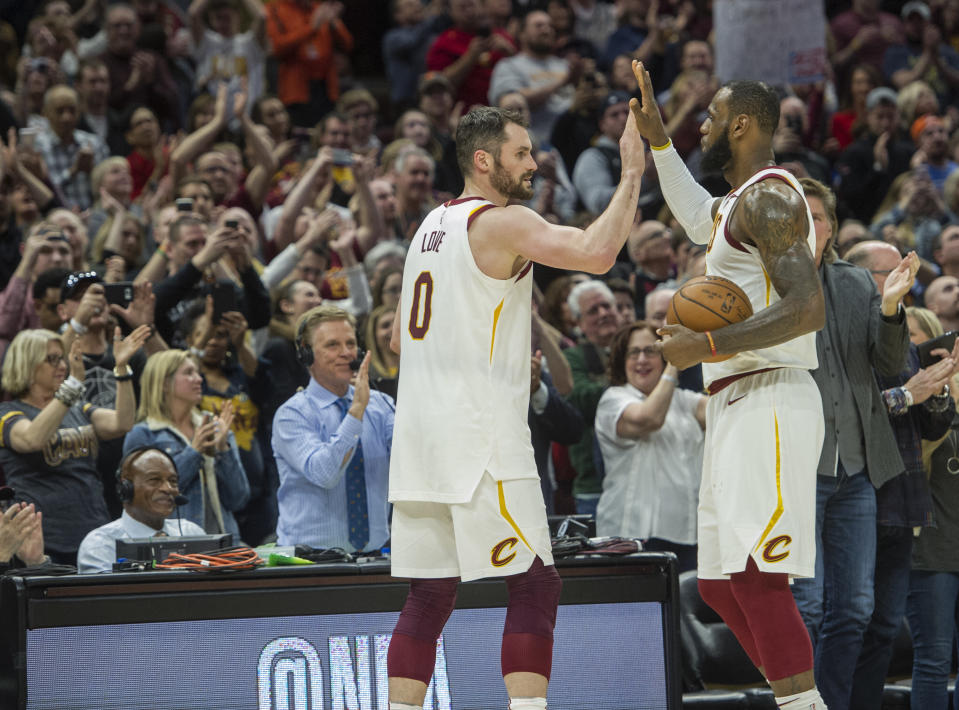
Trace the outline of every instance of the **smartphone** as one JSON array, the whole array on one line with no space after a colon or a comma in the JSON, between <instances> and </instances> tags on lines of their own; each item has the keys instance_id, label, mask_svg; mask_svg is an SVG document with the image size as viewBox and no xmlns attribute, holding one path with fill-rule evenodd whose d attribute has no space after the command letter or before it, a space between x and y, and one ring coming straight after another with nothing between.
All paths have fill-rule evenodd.
<instances>
[{"instance_id":1,"label":"smartphone","mask_svg":"<svg viewBox=\"0 0 959 710\"><path fill-rule=\"evenodd\" d=\"M33 150L35 146L35 141L38 131L38 129L34 127L25 127L18 130L18 143L20 148L28 150Z\"/></svg>"},{"instance_id":2,"label":"smartphone","mask_svg":"<svg viewBox=\"0 0 959 710\"><path fill-rule=\"evenodd\" d=\"M490 36L492 32L491 28L488 26L481 26L475 30L476 36L485 38Z\"/></svg>"},{"instance_id":3,"label":"smartphone","mask_svg":"<svg viewBox=\"0 0 959 710\"><path fill-rule=\"evenodd\" d=\"M936 349L944 349L951 352L959 332L955 331L950 331L941 336L924 342L917 346L920 362L920 367L925 368L938 362L940 358L936 355L932 355L932 351Z\"/></svg>"},{"instance_id":4,"label":"smartphone","mask_svg":"<svg viewBox=\"0 0 959 710\"><path fill-rule=\"evenodd\" d=\"M193 208L194 202L192 198L179 198L175 200L176 208L178 212L192 212Z\"/></svg>"},{"instance_id":5,"label":"smartphone","mask_svg":"<svg viewBox=\"0 0 959 710\"><path fill-rule=\"evenodd\" d=\"M350 150L342 149L335 149L332 151L333 155L333 164L337 166L351 166L354 164L353 155Z\"/></svg>"},{"instance_id":6,"label":"smartphone","mask_svg":"<svg viewBox=\"0 0 959 710\"><path fill-rule=\"evenodd\" d=\"M217 283L213 288L213 319L214 323L219 323L224 313L237 310L236 293L234 286L229 283Z\"/></svg>"},{"instance_id":7,"label":"smartphone","mask_svg":"<svg viewBox=\"0 0 959 710\"><path fill-rule=\"evenodd\" d=\"M134 288L132 282L128 281L114 283L105 283L104 288L106 300L110 304L116 304L125 308L133 299Z\"/></svg>"},{"instance_id":8,"label":"smartphone","mask_svg":"<svg viewBox=\"0 0 959 710\"><path fill-rule=\"evenodd\" d=\"M229 219L224 222L225 227L230 229L235 230L239 228L239 221L235 219Z\"/></svg>"}]
</instances>

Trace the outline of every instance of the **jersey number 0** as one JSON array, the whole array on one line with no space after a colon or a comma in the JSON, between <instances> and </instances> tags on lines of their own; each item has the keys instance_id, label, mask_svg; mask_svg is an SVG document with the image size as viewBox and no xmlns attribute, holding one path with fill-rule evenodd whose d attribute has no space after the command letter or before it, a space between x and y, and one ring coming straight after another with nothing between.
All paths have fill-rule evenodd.
<instances>
[{"instance_id":1,"label":"jersey number 0","mask_svg":"<svg viewBox=\"0 0 959 710\"><path fill-rule=\"evenodd\" d=\"M414 289L409 321L409 333L414 340L420 340L424 338L428 330L431 318L431 303L433 292L433 281L430 272L424 271L419 274L414 283Z\"/></svg>"}]
</instances>

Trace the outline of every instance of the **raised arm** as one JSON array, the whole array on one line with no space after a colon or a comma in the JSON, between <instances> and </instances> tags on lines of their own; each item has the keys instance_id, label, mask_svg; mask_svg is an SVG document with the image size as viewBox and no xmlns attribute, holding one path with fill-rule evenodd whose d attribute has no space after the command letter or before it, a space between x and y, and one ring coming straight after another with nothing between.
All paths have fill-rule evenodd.
<instances>
[{"instance_id":1,"label":"raised arm","mask_svg":"<svg viewBox=\"0 0 959 710\"><path fill-rule=\"evenodd\" d=\"M502 263L512 257L511 268L518 259L526 259L549 266L592 273L604 273L611 268L628 235L634 221L645 163L645 149L637 126L638 100L630 99L630 112L620 143L622 170L620 182L607 208L586 230L551 224L535 212L523 206L513 206L491 210L478 217L470 233L470 241L475 253L484 251L486 256L479 256L478 263L489 275L500 278L510 275L514 269L509 269L503 274ZM490 254L502 255L490 259Z\"/></svg>"},{"instance_id":2,"label":"raised arm","mask_svg":"<svg viewBox=\"0 0 959 710\"><path fill-rule=\"evenodd\" d=\"M183 175L185 167L213 142L226 125L227 119L227 85L223 83L218 87L213 118L206 124L184 138L170 156L170 168L173 184L176 184Z\"/></svg>"},{"instance_id":3,"label":"raised arm","mask_svg":"<svg viewBox=\"0 0 959 710\"><path fill-rule=\"evenodd\" d=\"M656 99L649 73L640 62L638 73L634 68L641 92L642 106L636 117L640 133L649 143L664 197L671 211L693 242L705 244L709 240L712 222L720 201L697 183L669 139Z\"/></svg>"},{"instance_id":4,"label":"raised arm","mask_svg":"<svg viewBox=\"0 0 959 710\"><path fill-rule=\"evenodd\" d=\"M767 180L752 185L742 194L741 203L731 218L731 230L740 240L755 245L759 251L763 266L781 300L762 310L745 320L711 332L717 351L725 355L772 346L823 328L825 317L824 298L813 255L806 241L809 228L805 203L797 191L779 181ZM680 369L699 363L712 355L707 335L678 326L664 326L660 332L669 335L663 346L665 357Z\"/></svg>"}]
</instances>

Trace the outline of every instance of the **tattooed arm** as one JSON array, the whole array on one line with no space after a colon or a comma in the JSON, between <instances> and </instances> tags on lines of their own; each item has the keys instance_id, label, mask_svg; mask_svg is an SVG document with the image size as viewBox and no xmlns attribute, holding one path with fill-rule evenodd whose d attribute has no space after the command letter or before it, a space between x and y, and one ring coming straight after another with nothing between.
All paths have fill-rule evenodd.
<instances>
[{"instance_id":1,"label":"tattooed arm","mask_svg":"<svg viewBox=\"0 0 959 710\"><path fill-rule=\"evenodd\" d=\"M744 192L730 222L731 231L739 241L756 246L773 286L782 299L745 320L711 332L717 350L724 355L773 346L822 328L825 320L824 298L813 255L806 242L809 227L803 199L794 189L778 181L766 180L753 185ZM709 341L705 335L679 326L666 326L660 331L671 336L664 341L663 351L667 360L681 369L703 361L711 355Z\"/></svg>"}]
</instances>

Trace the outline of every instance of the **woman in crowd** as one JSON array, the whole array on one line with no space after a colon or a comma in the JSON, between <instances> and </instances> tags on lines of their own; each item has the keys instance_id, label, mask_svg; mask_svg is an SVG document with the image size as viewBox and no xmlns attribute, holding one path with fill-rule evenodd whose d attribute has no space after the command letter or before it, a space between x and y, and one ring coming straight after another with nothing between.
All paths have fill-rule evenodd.
<instances>
[{"instance_id":1,"label":"woman in crowd","mask_svg":"<svg viewBox=\"0 0 959 710\"><path fill-rule=\"evenodd\" d=\"M953 654L958 647L956 634L959 617L959 557L955 552L959 544L959 422L954 422L948 434L932 452L929 461L929 483L933 504L934 527L923 527L914 542L907 613L913 644L913 668L911 702L912 710L945 710L949 706L947 689ZM925 309L909 307L906 312L912 343L918 344L943 333L942 327L935 315ZM953 387L952 392L955 398L958 392Z\"/></svg>"},{"instance_id":2,"label":"woman in crowd","mask_svg":"<svg viewBox=\"0 0 959 710\"><path fill-rule=\"evenodd\" d=\"M823 146L823 153L834 158L853 141L856 130L866 115L866 97L871 90L882 84L882 77L876 68L868 64L862 64L855 67L851 73L842 109L832 115L830 125L830 137Z\"/></svg>"},{"instance_id":3,"label":"woman in crowd","mask_svg":"<svg viewBox=\"0 0 959 710\"><path fill-rule=\"evenodd\" d=\"M259 427L260 409L271 388L271 379L267 368L262 368L246 340L247 322L241 313L233 310L216 316L212 295L203 300L197 300L188 309L180 323L181 337L198 359L199 369L203 380L200 410L215 416L221 414L229 406L232 416L231 429L250 490L249 506L235 514L243 539L252 544L258 544L275 529L276 519L275 491L278 484L272 471L272 459L263 450L269 451L269 440L264 441Z\"/></svg>"},{"instance_id":4,"label":"woman in crowd","mask_svg":"<svg viewBox=\"0 0 959 710\"><path fill-rule=\"evenodd\" d=\"M137 413L138 422L124 440L124 455L139 447L156 446L170 453L176 464L179 477L179 491L189 499L180 509L182 516L200 525L209 533L232 532L237 543L239 531L233 512L242 509L249 499L250 489L242 466L234 437L230 429L233 417L232 404L227 402L218 417L202 413L198 408L203 396L203 380L197 361L187 351L169 350L152 355L147 362L141 382L141 400Z\"/></svg>"},{"instance_id":5,"label":"woman in crowd","mask_svg":"<svg viewBox=\"0 0 959 710\"><path fill-rule=\"evenodd\" d=\"M391 266L384 269L372 287L373 309L377 308L384 305L395 309L400 299L402 284L402 267L395 266Z\"/></svg>"},{"instance_id":6,"label":"woman in crowd","mask_svg":"<svg viewBox=\"0 0 959 710\"><path fill-rule=\"evenodd\" d=\"M673 551L678 555L680 571L696 568L696 539L698 494L703 458L706 396L678 388L678 370L663 359L654 325L639 321L620 329L611 342L609 364L610 387L603 395L597 407L595 429L606 471L597 511L597 534L644 539L644 549Z\"/></svg>"},{"instance_id":7,"label":"woman in crowd","mask_svg":"<svg viewBox=\"0 0 959 710\"><path fill-rule=\"evenodd\" d=\"M561 336L561 347L565 348L574 345L577 339L577 326L567 303L567 298L576 281L573 275L562 275L550 282L545 291L542 304L539 308L539 312L544 321L558 332Z\"/></svg>"},{"instance_id":8,"label":"woman in crowd","mask_svg":"<svg viewBox=\"0 0 959 710\"><path fill-rule=\"evenodd\" d=\"M395 306L381 305L373 310L366 321L365 332L365 347L370 353L369 379L372 387L396 399L398 379L399 355L390 348L390 342L395 314Z\"/></svg>"},{"instance_id":9,"label":"woman in crowd","mask_svg":"<svg viewBox=\"0 0 959 710\"><path fill-rule=\"evenodd\" d=\"M268 433L272 426L272 421L277 409L300 388L309 384L309 373L297 357L295 343L295 330L299 317L312 308L322 304L322 299L315 285L309 281L293 279L280 286L275 299L274 314L269 326L270 338L260 358L268 364L271 384L261 412L261 426L267 429L266 443L270 441Z\"/></svg>"},{"instance_id":10,"label":"woman in crowd","mask_svg":"<svg viewBox=\"0 0 959 710\"><path fill-rule=\"evenodd\" d=\"M84 401L84 365L79 341L75 340L69 354L69 369L60 337L50 330L24 330L14 338L7 351L2 370L3 386L13 399L0 405L1 436L0 461L8 484L16 490L17 497L42 512L46 549L52 560L64 564L75 564L78 546L88 532L110 520L96 463L100 441L124 436L133 425L136 406L129 360L149 335L149 327L143 326L122 340L119 327L115 331L113 347L117 388L114 409L100 408Z\"/></svg>"}]
</instances>

